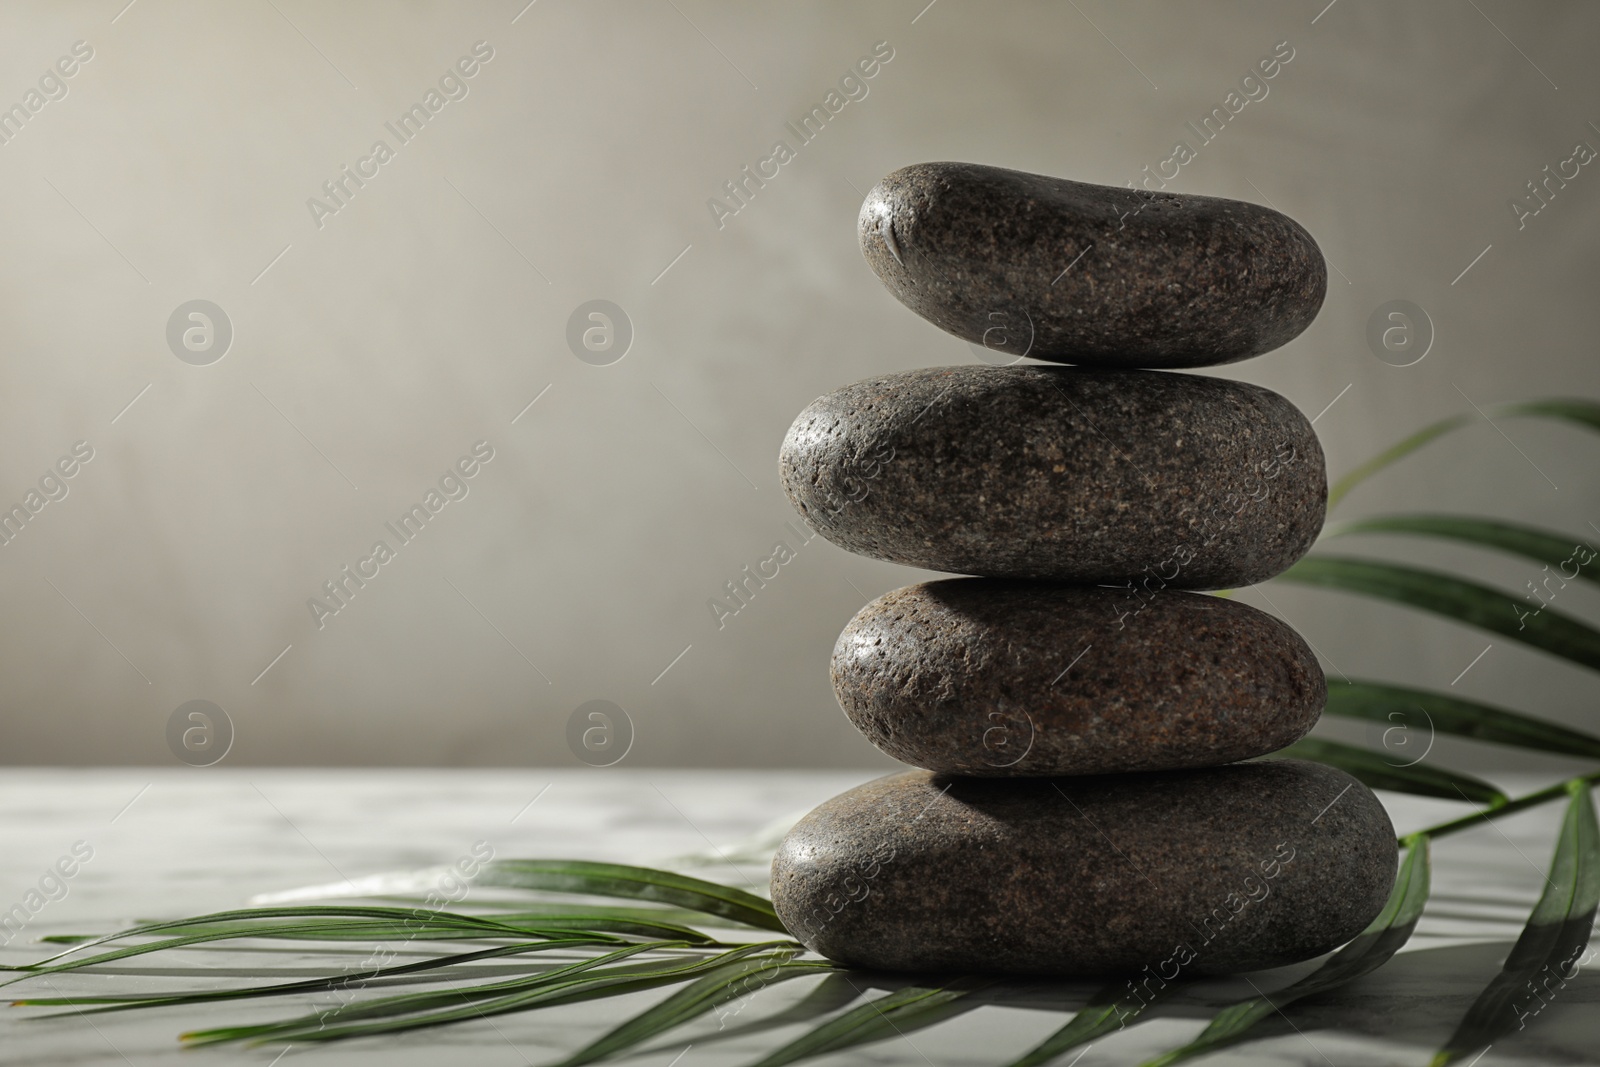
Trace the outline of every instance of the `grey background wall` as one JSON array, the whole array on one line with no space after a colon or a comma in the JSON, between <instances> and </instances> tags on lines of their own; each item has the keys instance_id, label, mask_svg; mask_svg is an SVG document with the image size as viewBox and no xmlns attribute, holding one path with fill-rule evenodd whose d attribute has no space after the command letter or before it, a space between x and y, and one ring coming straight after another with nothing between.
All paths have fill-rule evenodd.
<instances>
[{"instance_id":1,"label":"grey background wall","mask_svg":"<svg viewBox=\"0 0 1600 1067\"><path fill-rule=\"evenodd\" d=\"M855 209L877 177L912 161L959 158L1119 185L1156 166L1258 61L1286 41L1294 57L1168 187L1272 203L1310 227L1335 267L1321 318L1287 348L1223 372L1276 389L1314 416L1335 475L1431 419L1509 399L1600 392L1595 348L1600 176L1587 167L1521 228L1508 202L1582 143L1600 146L1600 7L1487 0L1430 3L982 4L960 1L765 6L686 0L392 4L97 2L7 4L0 16L0 105L40 103L0 147L0 504L18 502L80 440L94 453L0 552L0 760L21 763L170 763L167 723L185 701L212 701L234 724L230 764L572 764L567 722L586 700L612 700L634 724L628 765L885 766L833 705L826 664L836 632L865 600L924 575L794 538L774 463L787 424L818 393L871 374L973 359L966 346L899 307L855 249ZM1528 419L1471 427L1358 491L1341 510L1352 517L1400 507L1478 511L1595 537L1598 441ZM1444 688L1492 642L1476 631L1332 594L1272 585L1242 596L1300 627L1335 671ZM1592 676L1497 640L1454 690L1596 727ZM1396 298L1420 304L1436 330L1427 358L1406 368L1379 361L1364 338L1374 308ZM601 367L579 359L567 341L574 310L600 298L623 309L633 334L624 358ZM223 358L193 366L168 345L168 319L196 298L220 307L233 333ZM413 541L402 546L386 530L481 440L494 452ZM810 144L786 131L880 41L893 56ZM1538 568L1429 545L1367 542L1445 570L1465 565L1518 591ZM721 628L706 602L783 540L797 555ZM383 538L396 554L343 608L318 620L306 603ZM796 155L735 214L706 204L782 138ZM433 88L442 105L407 142L386 128ZM1593 618L1600 600L1573 585L1557 606ZM72 77L40 81L81 40ZM440 79L478 46L473 76Z\"/></svg>"}]
</instances>

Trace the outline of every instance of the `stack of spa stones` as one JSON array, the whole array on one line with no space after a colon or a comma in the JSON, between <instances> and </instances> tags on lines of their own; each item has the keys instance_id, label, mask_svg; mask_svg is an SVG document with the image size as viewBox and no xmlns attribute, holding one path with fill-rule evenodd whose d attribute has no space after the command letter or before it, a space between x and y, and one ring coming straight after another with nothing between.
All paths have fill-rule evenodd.
<instances>
[{"instance_id":1,"label":"stack of spa stones","mask_svg":"<svg viewBox=\"0 0 1600 1067\"><path fill-rule=\"evenodd\" d=\"M1307 551L1322 525L1327 488L1323 457L1309 421L1283 397L1254 385L1169 371L1239 361L1282 345L1310 324L1325 295L1325 261L1307 231L1277 211L1225 199L1096 186L975 165L940 163L902 168L875 186L860 212L859 239L867 260L893 295L929 321L989 351L985 363L871 377L817 399L794 422L781 453L784 487L803 517L834 544L873 558L966 576L908 586L873 601L846 626L833 655L833 682L844 711L875 746L918 769L874 781L823 804L792 829L773 862L772 899L787 928L810 948L842 964L893 970L1043 974L1235 972L1307 960L1356 935L1381 909L1395 877L1396 843L1386 812L1366 787L1329 766L1290 759L1252 760L1288 747L1314 726L1325 700L1324 676L1306 643L1280 620L1233 600L1196 592L1247 586L1282 572ZM1021 355L1068 366L998 363Z\"/></svg>"}]
</instances>

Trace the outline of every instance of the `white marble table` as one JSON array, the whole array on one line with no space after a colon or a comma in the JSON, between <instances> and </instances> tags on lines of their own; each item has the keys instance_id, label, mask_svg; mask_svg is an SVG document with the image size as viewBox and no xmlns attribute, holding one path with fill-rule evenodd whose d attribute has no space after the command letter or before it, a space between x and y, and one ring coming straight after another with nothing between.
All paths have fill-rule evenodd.
<instances>
[{"instance_id":1,"label":"white marble table","mask_svg":"<svg viewBox=\"0 0 1600 1067\"><path fill-rule=\"evenodd\" d=\"M0 771L0 910L20 901L78 841L94 853L0 953L0 963L37 958L33 937L53 932L110 930L137 918L189 914L239 905L252 895L456 860L485 840L499 857L564 856L671 865L719 880L765 888L762 867L694 866L709 856L864 779L861 773L620 770L435 771L245 770L218 767L194 770ZM1435 900L1407 951L1376 974L1321 1002L1302 1004L1270 1039L1219 1054L1207 1063L1375 1065L1424 1064L1496 968L1540 890L1561 808L1555 804L1440 842L1435 851ZM27 1020L34 1010L0 1010L0 1064L132 1065L182 1063L332 1064L524 1065L550 1062L664 993L651 993L334 1046L181 1051L174 1038L181 1029L285 1017L311 1002L293 998L42 1021ZM836 1055L827 1063L977 1065L1005 1062L1060 1025L1069 987L1039 988L916 1033ZM1480 1067L1600 1062L1600 978L1591 969L1570 983L1528 1030L1491 1048ZM1081 1067L1131 1063L1193 1037L1219 999L1250 993L1236 981L1207 983L1153 1020L1095 1043L1075 1062ZM629 1063L707 1067L747 1063L804 1030L800 1025L743 1032L740 1018L721 1033L710 1016L678 1037L650 1044ZM311 976L311 958L293 947L266 954L211 946L137 967L158 988L266 964L285 977ZM1399 829L1409 830L1462 813L1463 805L1384 795ZM756 1018L803 998L813 982L802 979L765 991ZM61 991L93 991L108 979L84 974L53 979ZM1546 783L1508 777L1497 784L1517 793ZM1280 985L1287 974L1256 977Z\"/></svg>"}]
</instances>

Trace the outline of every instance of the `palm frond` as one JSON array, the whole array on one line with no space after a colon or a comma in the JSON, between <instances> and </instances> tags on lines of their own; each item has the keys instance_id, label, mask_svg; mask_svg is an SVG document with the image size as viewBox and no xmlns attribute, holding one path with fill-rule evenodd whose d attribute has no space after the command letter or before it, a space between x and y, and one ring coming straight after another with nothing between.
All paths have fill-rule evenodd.
<instances>
[{"instance_id":1,"label":"palm frond","mask_svg":"<svg viewBox=\"0 0 1600 1067\"><path fill-rule=\"evenodd\" d=\"M1421 915L1430 891L1430 869L1427 837L1411 839L1385 908L1361 934L1309 975L1270 996L1259 996L1236 1002L1218 1013L1194 1041L1147 1062L1143 1067L1166 1067L1246 1040L1256 1025L1297 1001L1313 995L1328 992L1373 971L1393 956L1409 939Z\"/></svg>"},{"instance_id":2,"label":"palm frond","mask_svg":"<svg viewBox=\"0 0 1600 1067\"><path fill-rule=\"evenodd\" d=\"M1489 743L1574 756L1600 759L1600 738L1524 714L1443 693L1369 681L1328 679L1328 699L1323 714L1389 724L1388 730L1444 733Z\"/></svg>"},{"instance_id":3,"label":"palm frond","mask_svg":"<svg viewBox=\"0 0 1600 1067\"><path fill-rule=\"evenodd\" d=\"M959 1001L991 983L982 978L961 978L937 984L907 986L849 1010L811 1030L757 1061L750 1067L778 1067L864 1044L910 1033L945 1020L960 1009Z\"/></svg>"},{"instance_id":4,"label":"palm frond","mask_svg":"<svg viewBox=\"0 0 1600 1067\"><path fill-rule=\"evenodd\" d=\"M478 885L529 890L539 890L653 901L678 907L762 929L786 932L769 901L746 891L672 872L634 866L578 860L517 860L495 860L485 864L473 880Z\"/></svg>"},{"instance_id":5,"label":"palm frond","mask_svg":"<svg viewBox=\"0 0 1600 1067\"><path fill-rule=\"evenodd\" d=\"M1600 632L1575 618L1549 609L1527 613L1525 603L1497 590L1446 574L1405 565L1358 558L1312 554L1278 576L1276 580L1323 587L1369 596L1428 611L1500 635L1589 668L1600 670Z\"/></svg>"},{"instance_id":6,"label":"palm frond","mask_svg":"<svg viewBox=\"0 0 1600 1067\"><path fill-rule=\"evenodd\" d=\"M1180 987L1176 982L1164 982L1151 990L1146 983L1144 995L1139 994L1133 980L1122 982L1113 982L1103 987L1059 1029L1020 1057L1008 1063L1004 1067L1039 1067L1066 1053L1134 1023L1149 1008L1169 996Z\"/></svg>"},{"instance_id":7,"label":"palm frond","mask_svg":"<svg viewBox=\"0 0 1600 1067\"><path fill-rule=\"evenodd\" d=\"M749 996L770 985L791 979L837 971L838 967L829 963L796 960L794 952L780 952L736 961L697 979L659 1003L623 1022L560 1062L554 1067L577 1067L624 1053L648 1040L685 1024L724 1004Z\"/></svg>"},{"instance_id":8,"label":"palm frond","mask_svg":"<svg viewBox=\"0 0 1600 1067\"><path fill-rule=\"evenodd\" d=\"M241 999L357 988L379 979L418 973L483 960L544 951L616 946L614 941L584 938L519 943L468 952L443 955L410 964L364 969L317 979L225 989L77 996L31 997L12 1001L15 1006L88 1006L90 1012L119 1010L231 999Z\"/></svg>"},{"instance_id":9,"label":"palm frond","mask_svg":"<svg viewBox=\"0 0 1600 1067\"><path fill-rule=\"evenodd\" d=\"M1510 799L1498 788L1473 776L1419 763L1409 765L1393 763L1379 752L1322 738L1306 738L1273 756L1308 759L1339 768L1369 787L1485 804L1494 807L1504 804Z\"/></svg>"},{"instance_id":10,"label":"palm frond","mask_svg":"<svg viewBox=\"0 0 1600 1067\"><path fill-rule=\"evenodd\" d=\"M244 1041L253 1044L337 1040L351 1037L395 1033L592 998L632 992L690 980L740 958L759 953L792 952L799 946L793 941L755 943L715 955L627 964L622 963L643 953L689 947L670 943L643 943L616 950L540 974L494 982L440 990L380 997L341 1005L277 1023L211 1029L183 1034L184 1041L197 1045Z\"/></svg>"},{"instance_id":11,"label":"palm frond","mask_svg":"<svg viewBox=\"0 0 1600 1067\"><path fill-rule=\"evenodd\" d=\"M1479 421L1478 412L1457 414L1434 423L1411 435L1344 475L1330 487L1328 505L1329 511L1360 483L1441 436ZM1562 420L1592 430L1600 430L1600 404L1577 398L1554 398L1498 404L1486 409L1485 418L1504 417L1538 417Z\"/></svg>"},{"instance_id":12,"label":"palm frond","mask_svg":"<svg viewBox=\"0 0 1600 1067\"><path fill-rule=\"evenodd\" d=\"M1501 1037L1522 1028L1545 1007L1544 993L1553 995L1577 973L1580 958L1588 944L1600 902L1600 834L1588 783L1567 783L1571 796L1544 890L1527 923L1499 972L1474 1002L1447 1043L1432 1060L1431 1067L1442 1067L1486 1048Z\"/></svg>"},{"instance_id":13,"label":"palm frond","mask_svg":"<svg viewBox=\"0 0 1600 1067\"><path fill-rule=\"evenodd\" d=\"M1556 578L1563 583L1577 578L1600 585L1600 551L1589 545L1586 539L1503 521L1451 515L1421 514L1400 514L1376 516L1329 525L1322 532L1322 540L1357 534L1395 534L1445 539L1525 558L1556 570ZM1569 564L1573 573L1566 573Z\"/></svg>"}]
</instances>

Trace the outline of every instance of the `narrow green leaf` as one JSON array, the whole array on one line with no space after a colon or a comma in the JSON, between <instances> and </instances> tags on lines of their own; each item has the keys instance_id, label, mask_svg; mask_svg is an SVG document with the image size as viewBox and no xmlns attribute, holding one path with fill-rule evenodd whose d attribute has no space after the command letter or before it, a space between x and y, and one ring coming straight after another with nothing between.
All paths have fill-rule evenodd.
<instances>
[{"instance_id":1,"label":"narrow green leaf","mask_svg":"<svg viewBox=\"0 0 1600 1067\"><path fill-rule=\"evenodd\" d=\"M1361 680L1347 681L1329 679L1325 714L1390 724L1384 736L1396 731L1396 743L1410 745L1413 733L1422 739L1425 748L1434 731L1481 741L1567 755L1600 759L1600 738L1524 714L1441 693Z\"/></svg>"},{"instance_id":2,"label":"narrow green leaf","mask_svg":"<svg viewBox=\"0 0 1600 1067\"><path fill-rule=\"evenodd\" d=\"M1600 632L1572 617L1547 608L1537 614L1527 614L1528 604L1499 591L1437 572L1386 562L1316 554L1306 557L1278 576L1278 580L1330 588L1384 599L1429 611L1457 621L1499 634L1592 669L1600 669Z\"/></svg>"},{"instance_id":3,"label":"narrow green leaf","mask_svg":"<svg viewBox=\"0 0 1600 1067\"><path fill-rule=\"evenodd\" d=\"M770 902L756 895L734 888L675 873L633 866L574 860L495 860L484 865L474 880L475 884L499 887L551 891L655 901L726 919L749 926L787 933Z\"/></svg>"},{"instance_id":4,"label":"narrow green leaf","mask_svg":"<svg viewBox=\"0 0 1600 1067\"><path fill-rule=\"evenodd\" d=\"M180 1034L184 1041L196 1044L207 1044L239 1040L254 1040L258 1043L305 1030L332 1034L333 1024L409 1015L420 1015L442 1008L449 1008L476 1000L491 1000L548 988L565 988L569 983L594 977L593 971L606 978L615 978L623 968L608 968L609 964L620 963L663 946L645 944L630 946L592 957L546 972L474 985L378 997L355 1003L346 1003L274 1023L221 1028Z\"/></svg>"},{"instance_id":5,"label":"narrow green leaf","mask_svg":"<svg viewBox=\"0 0 1600 1067\"><path fill-rule=\"evenodd\" d=\"M1503 1036L1526 1027L1546 1006L1546 994L1554 1000L1576 972L1591 935L1600 901L1600 834L1588 783L1574 781L1568 785L1571 796L1543 893L1502 968L1471 1006L1452 1036L1431 1062L1431 1067L1441 1067L1478 1052Z\"/></svg>"},{"instance_id":6,"label":"narrow green leaf","mask_svg":"<svg viewBox=\"0 0 1600 1067\"><path fill-rule=\"evenodd\" d=\"M457 986L444 990L384 997L333 1008L273 1024L221 1028L182 1035L184 1040L196 1045L243 1041L254 1043L340 1040L351 1037L394 1033L595 997L618 995L691 979L747 955L795 949L795 942L776 942L748 945L711 957L601 968L606 964L667 946L636 945L538 975L473 986Z\"/></svg>"},{"instance_id":7,"label":"narrow green leaf","mask_svg":"<svg viewBox=\"0 0 1600 1067\"><path fill-rule=\"evenodd\" d=\"M1600 585L1600 552L1585 539L1508 522L1470 517L1428 514L1401 514L1377 516L1325 526L1322 539L1363 533L1396 534L1434 537L1501 551L1540 563L1553 572L1541 578L1542 589L1552 598L1568 581L1580 578ZM1542 594L1530 592L1527 597L1530 610L1538 608ZM1557 582L1555 589L1544 583Z\"/></svg>"},{"instance_id":8,"label":"narrow green leaf","mask_svg":"<svg viewBox=\"0 0 1600 1067\"><path fill-rule=\"evenodd\" d=\"M314 905L236 909L176 920L150 922L110 934L87 938L72 938L75 946L30 965L2 969L11 970L37 970L77 952L128 938L168 933L210 934L223 933L235 937L267 936L284 929L305 930L307 939L313 939L319 930L341 932L354 928L364 933L371 930L387 928L410 932L434 929L481 931L480 937L526 936L526 930L505 925L494 918L414 908ZM287 924L268 922L277 919L295 920Z\"/></svg>"},{"instance_id":9,"label":"narrow green leaf","mask_svg":"<svg viewBox=\"0 0 1600 1067\"><path fill-rule=\"evenodd\" d=\"M1430 875L1427 837L1409 838L1407 851L1384 909L1362 933L1307 976L1270 996L1261 996L1239 1001L1220 1011L1194 1041L1147 1062L1143 1067L1165 1067L1247 1040L1254 1026L1302 998L1330 991L1367 974L1389 960L1411 936L1429 895Z\"/></svg>"},{"instance_id":10,"label":"narrow green leaf","mask_svg":"<svg viewBox=\"0 0 1600 1067\"><path fill-rule=\"evenodd\" d=\"M527 911L521 908L495 908L482 912L470 912L493 918L498 917L503 913L533 917L572 917L593 916L649 922L661 922L685 925L703 921L705 913L693 910L652 904L636 905L608 905L586 902L567 904L550 901L540 901L536 911Z\"/></svg>"},{"instance_id":11,"label":"narrow green leaf","mask_svg":"<svg viewBox=\"0 0 1600 1067\"><path fill-rule=\"evenodd\" d=\"M1328 505L1329 511L1356 486L1383 469L1441 436L1452 431L1479 421L1479 414L1475 411L1455 415L1430 425L1406 438L1343 476L1329 490ZM1541 417L1565 420L1592 430L1600 430L1600 404L1576 398L1555 398L1495 405L1485 410L1488 418L1509 417Z\"/></svg>"},{"instance_id":12,"label":"narrow green leaf","mask_svg":"<svg viewBox=\"0 0 1600 1067\"><path fill-rule=\"evenodd\" d=\"M942 1021L954 1013L956 1002L992 982L983 979L964 978L936 987L908 986L850 1010L826 1022L757 1061L752 1067L777 1067L863 1044L905 1034Z\"/></svg>"},{"instance_id":13,"label":"narrow green leaf","mask_svg":"<svg viewBox=\"0 0 1600 1067\"><path fill-rule=\"evenodd\" d=\"M1063 1026L1021 1057L1009 1063L1005 1067L1040 1067L1065 1053L1127 1026L1134 1021L1148 1008L1180 987L1174 983L1165 983L1150 992L1148 998L1124 995L1123 990L1133 988L1132 980L1120 984L1113 983L1103 987Z\"/></svg>"},{"instance_id":14,"label":"narrow green leaf","mask_svg":"<svg viewBox=\"0 0 1600 1067\"><path fill-rule=\"evenodd\" d=\"M769 985L795 978L838 970L835 965L824 962L796 961L798 950L739 961L701 977L659 1003L625 1021L559 1063L556 1067L576 1067L610 1057L693 1020L723 1004L752 994Z\"/></svg>"},{"instance_id":15,"label":"narrow green leaf","mask_svg":"<svg viewBox=\"0 0 1600 1067\"><path fill-rule=\"evenodd\" d=\"M713 1042L746 1038L752 1035L800 1024L808 1024L841 1011L864 997L864 991L851 979L851 972L842 968L837 968L829 973L799 1000L772 1014L752 1017L741 1023L719 1028L717 1035L703 1035L696 1043L709 1044Z\"/></svg>"},{"instance_id":16,"label":"narrow green leaf","mask_svg":"<svg viewBox=\"0 0 1600 1067\"><path fill-rule=\"evenodd\" d=\"M625 909L605 909L587 913L575 910L563 912L497 912L466 916L471 925L451 921L354 924L331 924L317 932L279 935L262 926L261 932L239 936L324 941L379 941L471 940L520 934L561 932L614 935L655 940L682 940L713 946L723 943L696 929L650 915L650 909L633 909L634 917L618 917ZM59 934L38 938L38 943L85 946L89 943L107 940L103 935ZM683 916L690 921L703 921L705 915L678 909L654 909L661 915ZM188 933L201 933L214 927L191 919L182 926ZM110 937L129 937L132 931L125 931ZM218 923L214 929L227 929L230 925ZM484 922L495 923L495 927L483 927Z\"/></svg>"},{"instance_id":17,"label":"narrow green leaf","mask_svg":"<svg viewBox=\"0 0 1600 1067\"><path fill-rule=\"evenodd\" d=\"M425 1025L438 1025L483 1016L492 1006L514 1003L537 1003L542 994L555 997L583 989L628 992L648 986L648 976L672 977L672 965L601 967L652 949L651 945L632 946L540 974L477 985L457 985L450 989L372 998L281 1021L181 1033L180 1037L190 1045L219 1045L233 1041L250 1041L251 1045L265 1045L271 1041L321 1040L330 1041L374 1033L393 1033Z\"/></svg>"},{"instance_id":18,"label":"narrow green leaf","mask_svg":"<svg viewBox=\"0 0 1600 1067\"><path fill-rule=\"evenodd\" d=\"M1470 775L1423 764L1397 765L1376 751L1319 738L1307 738L1273 755L1279 757L1307 759L1333 766L1345 771L1371 788L1474 802L1494 807L1505 804L1509 798L1493 785Z\"/></svg>"},{"instance_id":19,"label":"narrow green leaf","mask_svg":"<svg viewBox=\"0 0 1600 1067\"><path fill-rule=\"evenodd\" d=\"M1361 482L1441 436L1477 421L1479 416L1474 412L1458 414L1436 422L1409 436L1347 473L1330 486L1327 505L1329 512Z\"/></svg>"},{"instance_id":20,"label":"narrow green leaf","mask_svg":"<svg viewBox=\"0 0 1600 1067\"><path fill-rule=\"evenodd\" d=\"M679 940L694 944L711 946L723 943L695 929L672 923L617 919L600 916L549 917L545 916L500 916L499 921L514 928L536 930L547 937L550 932L562 930L589 934L600 933L652 940Z\"/></svg>"},{"instance_id":21,"label":"narrow green leaf","mask_svg":"<svg viewBox=\"0 0 1600 1067\"><path fill-rule=\"evenodd\" d=\"M127 946L88 957L44 965L35 965L28 968L19 976L0 983L1 988L39 975L63 973L118 960L157 952L220 941L262 936L262 933L248 930L214 929L206 932L190 934ZM303 933L315 934L328 928L328 923L304 924L283 923L274 925L270 930L272 937L297 938ZM526 937L525 933L507 931L499 934L477 933L476 937ZM556 934L560 937L568 932L562 931ZM353 928L360 928L355 924L347 924ZM615 938L616 943L622 943L622 939Z\"/></svg>"},{"instance_id":22,"label":"narrow green leaf","mask_svg":"<svg viewBox=\"0 0 1600 1067\"><path fill-rule=\"evenodd\" d=\"M480 960L545 951L600 946L613 947L615 943L582 938L516 944L464 953L449 954L403 965L376 968L293 982L224 989L83 996L60 996L21 999L11 1002L18 1006L93 1006L91 1012L120 1010L229 999L241 999L359 987L372 980L442 968Z\"/></svg>"}]
</instances>

